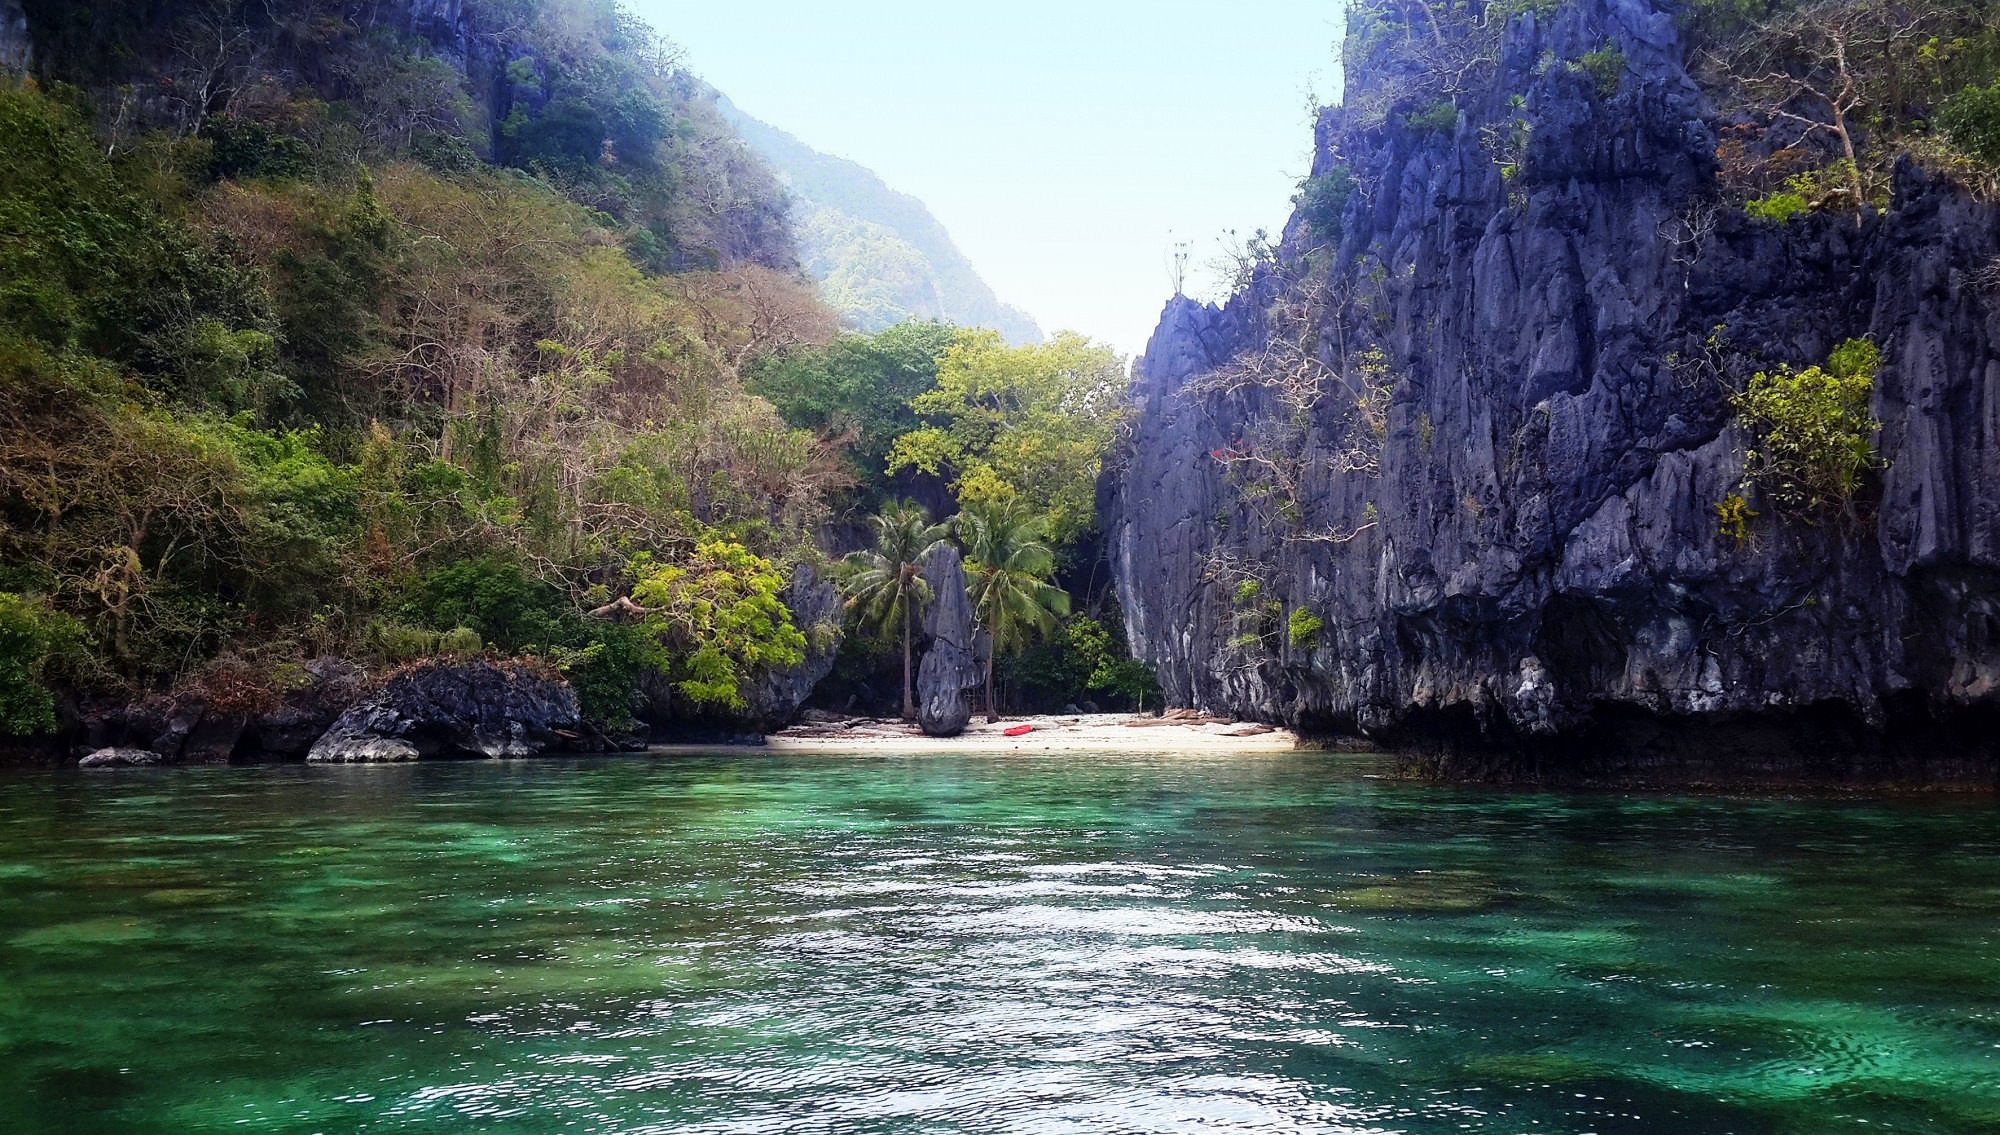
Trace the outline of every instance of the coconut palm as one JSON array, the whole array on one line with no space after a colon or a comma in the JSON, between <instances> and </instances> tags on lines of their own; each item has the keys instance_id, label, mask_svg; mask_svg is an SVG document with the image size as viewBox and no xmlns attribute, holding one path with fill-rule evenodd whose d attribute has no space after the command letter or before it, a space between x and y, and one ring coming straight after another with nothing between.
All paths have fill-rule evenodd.
<instances>
[{"instance_id":1,"label":"coconut palm","mask_svg":"<svg viewBox=\"0 0 2000 1135\"><path fill-rule=\"evenodd\" d=\"M1042 521L1013 505L982 505L965 508L956 520L956 533L965 551L969 598L990 642L984 677L988 722L1000 719L994 692L994 658L1002 652L1023 646L1036 636L1053 632L1069 610L1069 594L1047 581L1056 567L1054 553L1045 541Z\"/></svg>"},{"instance_id":2,"label":"coconut palm","mask_svg":"<svg viewBox=\"0 0 2000 1135\"><path fill-rule=\"evenodd\" d=\"M945 538L948 526L932 523L924 507L912 501L893 501L869 521L875 535L875 548L850 554L846 559L850 572L845 581L846 607L862 626L882 632L901 631L903 659L903 719L910 720L916 716L912 679L912 646L916 621L932 597L919 565L923 555Z\"/></svg>"}]
</instances>

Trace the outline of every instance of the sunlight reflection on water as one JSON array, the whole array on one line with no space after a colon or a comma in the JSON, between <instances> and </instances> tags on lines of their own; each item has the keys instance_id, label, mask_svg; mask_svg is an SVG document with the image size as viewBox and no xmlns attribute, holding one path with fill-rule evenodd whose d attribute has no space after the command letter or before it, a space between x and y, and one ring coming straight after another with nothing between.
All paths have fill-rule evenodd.
<instances>
[{"instance_id":1,"label":"sunlight reflection on water","mask_svg":"<svg viewBox=\"0 0 2000 1135\"><path fill-rule=\"evenodd\" d=\"M264 768L121 777L19 776L0 801L0 1131L387 1131L418 1127L603 1132L1681 1132L1809 1135L1846 1127L1945 1132L2000 1129L2000 847L1991 802L1830 802L1456 792L1363 779L1344 758L867 761L755 757L333 770Z\"/></svg>"}]
</instances>

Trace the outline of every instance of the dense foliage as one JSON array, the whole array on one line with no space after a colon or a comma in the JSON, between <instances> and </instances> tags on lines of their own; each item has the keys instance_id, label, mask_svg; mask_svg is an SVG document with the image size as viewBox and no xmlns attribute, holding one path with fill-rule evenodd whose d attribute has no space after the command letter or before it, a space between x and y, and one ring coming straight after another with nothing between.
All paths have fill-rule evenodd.
<instances>
[{"instance_id":1,"label":"dense foliage","mask_svg":"<svg viewBox=\"0 0 2000 1135\"><path fill-rule=\"evenodd\" d=\"M740 716L762 675L798 662L814 629L795 626L779 592L844 518L918 477L931 498L1035 502L1035 522L1063 542L1089 531L1092 484L1123 400L1113 354L1072 335L1033 349L933 322L845 336L796 270L781 193L667 45L611 0L466 0L453 23L432 21L419 6L385 6L363 21L333 0L280 5L119 1L84 16L71 5L28 4L40 77L0 81L0 583L5 592L0 732L36 732L56 724L61 689L126 698L161 689L231 689L267 703L307 658L332 653L388 667L436 655L538 655L567 674L600 727L628 729L641 709ZM908 590L908 562L891 546L901 601L856 604L862 625L909 624L922 600Z\"/></svg>"},{"instance_id":2,"label":"dense foliage","mask_svg":"<svg viewBox=\"0 0 2000 1135\"><path fill-rule=\"evenodd\" d=\"M273 683L295 660L330 651L391 664L431 653L538 653L564 665L600 723L624 725L645 672L673 672L692 705L736 709L750 670L785 664L799 630L759 599L794 561L814 556L810 534L851 472L819 436L789 426L740 379L761 357L828 339L833 322L789 264L776 197L755 201L757 166L638 23L597 0L468 3L475 25L505 29L521 52L499 78L452 62L424 27L360 29L311 5L109 5L90 23L32 10L45 73L91 81L91 93L0 79L0 519L0 585L9 588L8 733L49 727L37 627L76 626L96 658L76 674L119 694L247 672ZM719 548L769 558L750 602L767 626L749 626L733 600L711 613L719 646L588 617L604 601L677 570L706 573ZM216 32L208 98L186 102L188 51Z\"/></svg>"},{"instance_id":3,"label":"dense foliage","mask_svg":"<svg viewBox=\"0 0 2000 1135\"><path fill-rule=\"evenodd\" d=\"M1059 333L1045 344L1010 349L995 332L971 331L962 334L939 362L936 387L913 400L912 407L930 423L897 438L890 456L890 471L907 468L949 477L953 492L965 504L1030 506L1039 513L1050 540L1063 545L1090 529L1095 521L1095 485L1104 455L1128 411L1123 370L1114 352L1073 333Z\"/></svg>"},{"instance_id":4,"label":"dense foliage","mask_svg":"<svg viewBox=\"0 0 2000 1135\"><path fill-rule=\"evenodd\" d=\"M1777 508L1789 515L1806 518L1832 511L1850 515L1866 475L1878 465L1873 439L1880 426L1869 410L1880 353L1868 340L1850 340L1835 347L1825 365L1757 373L1734 401L1739 420L1755 440L1747 455L1747 475ZM1725 524L1733 518L1724 511Z\"/></svg>"}]
</instances>

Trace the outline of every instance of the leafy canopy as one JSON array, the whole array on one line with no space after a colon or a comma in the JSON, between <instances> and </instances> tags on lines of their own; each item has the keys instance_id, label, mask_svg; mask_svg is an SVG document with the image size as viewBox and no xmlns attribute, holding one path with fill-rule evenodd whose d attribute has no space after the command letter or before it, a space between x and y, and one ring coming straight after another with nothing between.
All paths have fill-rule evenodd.
<instances>
[{"instance_id":1,"label":"leafy canopy","mask_svg":"<svg viewBox=\"0 0 2000 1135\"><path fill-rule=\"evenodd\" d=\"M673 654L668 671L673 687L695 707L739 711L746 709L749 685L764 673L803 662L807 641L779 596L785 581L775 564L732 540L704 540L686 562L658 569L642 579L633 591L634 601L649 611L644 624Z\"/></svg>"},{"instance_id":2,"label":"leafy canopy","mask_svg":"<svg viewBox=\"0 0 2000 1135\"><path fill-rule=\"evenodd\" d=\"M995 331L964 331L940 361L936 387L913 400L912 408L931 423L897 438L887 466L890 473L909 468L952 477L952 488L965 506L1019 505L1036 509L1043 522L1042 534L1059 546L1072 540L1094 524L1095 486L1104 455L1128 412L1122 363L1111 349L1067 331L1044 344L1010 349Z\"/></svg>"},{"instance_id":3,"label":"leafy canopy","mask_svg":"<svg viewBox=\"0 0 2000 1135\"><path fill-rule=\"evenodd\" d=\"M1755 440L1747 455L1748 474L1780 509L1801 518L1830 509L1849 511L1867 473L1879 464L1872 440L1880 425L1869 410L1880 353L1867 339L1853 339L1836 346L1825 365L1755 373L1746 389L1733 399L1739 420Z\"/></svg>"},{"instance_id":4,"label":"leafy canopy","mask_svg":"<svg viewBox=\"0 0 2000 1135\"><path fill-rule=\"evenodd\" d=\"M824 347L802 347L770 358L749 375L748 388L770 400L787 423L825 437L849 439L849 455L858 475L871 477L884 468L896 438L922 425L909 403L935 386L940 361L958 339L958 330L940 322L906 322L872 335L845 334Z\"/></svg>"},{"instance_id":5,"label":"leafy canopy","mask_svg":"<svg viewBox=\"0 0 2000 1135\"><path fill-rule=\"evenodd\" d=\"M1013 503L969 505L957 518L957 532L965 551L968 591L981 625L991 637L995 655L1018 649L1034 638L1054 632L1069 609L1069 595L1048 581L1055 567L1054 554L1043 536L1044 522Z\"/></svg>"},{"instance_id":6,"label":"leafy canopy","mask_svg":"<svg viewBox=\"0 0 2000 1135\"><path fill-rule=\"evenodd\" d=\"M845 580L848 610L862 627L899 634L933 597L920 569L921 557L945 537L949 526L932 523L922 506L910 501L897 501L869 520L876 540L872 548L852 553L845 560L850 573Z\"/></svg>"}]
</instances>

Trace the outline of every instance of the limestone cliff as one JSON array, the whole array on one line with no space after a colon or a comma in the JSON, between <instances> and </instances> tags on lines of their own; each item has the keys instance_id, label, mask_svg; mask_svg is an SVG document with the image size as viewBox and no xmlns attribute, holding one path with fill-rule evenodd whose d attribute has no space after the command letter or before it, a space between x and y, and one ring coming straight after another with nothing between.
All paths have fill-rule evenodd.
<instances>
[{"instance_id":1,"label":"limestone cliff","mask_svg":"<svg viewBox=\"0 0 2000 1135\"><path fill-rule=\"evenodd\" d=\"M1751 780L1803 775L1852 780L1991 781L2000 722L2000 210L1902 161L1886 208L1759 222L1717 195L1716 142L1725 124L1689 71L1681 24L1666 0L1579 0L1507 21L1489 85L1459 98L1457 114L1391 112L1371 127L1354 121L1384 76L1349 73L1349 109L1322 117L1315 175L1352 170L1353 187L1333 220L1296 216L1273 260L1222 308L1174 299L1137 370L1138 421L1102 500L1117 583L1135 653L1156 664L1170 702L1294 725L1312 733L1364 732L1455 775ZM1748 369L1819 363L1839 341L1864 335L1883 351L1873 397L1882 467L1857 518L1802 522L1763 508L1740 537L1718 522L1718 506L1743 488L1746 441L1729 401ZM1232 360L1276 354L1288 336L1324 369L1362 377L1363 395L1299 404L1271 385L1230 380ZM1299 277L1314 277L1321 315L1286 308ZM1564 64L1591 56L1613 71Z\"/></svg>"}]
</instances>

